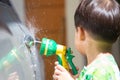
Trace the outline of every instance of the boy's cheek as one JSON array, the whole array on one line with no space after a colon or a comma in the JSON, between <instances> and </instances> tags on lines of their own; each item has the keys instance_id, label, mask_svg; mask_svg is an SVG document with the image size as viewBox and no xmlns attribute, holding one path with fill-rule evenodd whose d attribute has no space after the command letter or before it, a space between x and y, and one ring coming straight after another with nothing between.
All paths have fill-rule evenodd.
<instances>
[{"instance_id":1,"label":"boy's cheek","mask_svg":"<svg viewBox=\"0 0 120 80\"><path fill-rule=\"evenodd\" d=\"M79 51L80 50L80 46L78 41L75 39L75 48Z\"/></svg>"},{"instance_id":2,"label":"boy's cheek","mask_svg":"<svg viewBox=\"0 0 120 80\"><path fill-rule=\"evenodd\" d=\"M80 44L80 41L75 40L75 47L79 53L84 54L84 48L82 44L81 42Z\"/></svg>"},{"instance_id":3,"label":"boy's cheek","mask_svg":"<svg viewBox=\"0 0 120 80\"><path fill-rule=\"evenodd\" d=\"M76 36L74 42L76 49L78 46L78 44Z\"/></svg>"},{"instance_id":4,"label":"boy's cheek","mask_svg":"<svg viewBox=\"0 0 120 80\"><path fill-rule=\"evenodd\" d=\"M74 41L76 49L79 50L79 42L76 32L75 35L75 40Z\"/></svg>"},{"instance_id":5,"label":"boy's cheek","mask_svg":"<svg viewBox=\"0 0 120 80\"><path fill-rule=\"evenodd\" d=\"M75 47L76 48L78 52L82 53L83 52L82 49L82 44L79 39L78 33L76 31L75 34L75 39L74 37L75 41L74 39Z\"/></svg>"}]
</instances>

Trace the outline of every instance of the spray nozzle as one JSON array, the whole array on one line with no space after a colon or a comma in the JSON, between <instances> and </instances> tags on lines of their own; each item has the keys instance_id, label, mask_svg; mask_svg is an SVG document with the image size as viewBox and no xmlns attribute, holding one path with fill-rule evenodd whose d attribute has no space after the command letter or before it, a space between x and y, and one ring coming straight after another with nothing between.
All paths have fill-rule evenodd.
<instances>
[{"instance_id":1,"label":"spray nozzle","mask_svg":"<svg viewBox=\"0 0 120 80\"><path fill-rule=\"evenodd\" d=\"M34 38L33 40L32 36L28 35L26 35L24 39L24 43L29 47L33 46L34 44Z\"/></svg>"},{"instance_id":2,"label":"spray nozzle","mask_svg":"<svg viewBox=\"0 0 120 80\"><path fill-rule=\"evenodd\" d=\"M24 39L24 43L29 47L30 47L37 43L38 44L40 44L42 42L38 40L33 38L32 36L28 35L26 35Z\"/></svg>"}]
</instances>

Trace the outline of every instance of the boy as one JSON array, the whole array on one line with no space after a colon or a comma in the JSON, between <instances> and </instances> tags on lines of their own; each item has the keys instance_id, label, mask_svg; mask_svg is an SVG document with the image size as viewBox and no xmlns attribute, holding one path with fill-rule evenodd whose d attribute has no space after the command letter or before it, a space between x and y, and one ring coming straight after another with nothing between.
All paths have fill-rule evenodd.
<instances>
[{"instance_id":1,"label":"boy","mask_svg":"<svg viewBox=\"0 0 120 80\"><path fill-rule=\"evenodd\" d=\"M84 67L80 74L78 78L72 77L70 73L68 72L61 66L57 63L56 63L54 75L53 76L54 80L120 80L119 75L119 70L114 58L111 53L112 44L116 41L120 33L120 7L118 3L114 0L81 0L80 4L77 9L75 13L75 24L76 28L75 37L75 44L76 48L79 52L87 57L87 62L88 62L86 67Z\"/></svg>"}]
</instances>

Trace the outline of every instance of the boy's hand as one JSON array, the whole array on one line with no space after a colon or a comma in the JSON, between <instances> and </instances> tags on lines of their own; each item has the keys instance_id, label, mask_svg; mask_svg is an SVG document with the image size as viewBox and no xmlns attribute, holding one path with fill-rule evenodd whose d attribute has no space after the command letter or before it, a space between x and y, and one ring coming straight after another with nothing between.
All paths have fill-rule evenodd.
<instances>
[{"instance_id":1,"label":"boy's hand","mask_svg":"<svg viewBox=\"0 0 120 80\"><path fill-rule=\"evenodd\" d=\"M59 63L57 62L55 62L55 70L53 75L53 79L56 80L74 80L74 79L71 75L63 66L59 65Z\"/></svg>"}]
</instances>

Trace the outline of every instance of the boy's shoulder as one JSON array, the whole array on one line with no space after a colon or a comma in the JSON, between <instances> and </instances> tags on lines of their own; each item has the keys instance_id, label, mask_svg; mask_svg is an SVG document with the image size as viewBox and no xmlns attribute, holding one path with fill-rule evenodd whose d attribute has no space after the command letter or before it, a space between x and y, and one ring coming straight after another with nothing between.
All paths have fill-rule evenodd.
<instances>
[{"instance_id":1,"label":"boy's shoulder","mask_svg":"<svg viewBox=\"0 0 120 80\"><path fill-rule=\"evenodd\" d=\"M96 59L89 65L86 67L85 66L81 72L80 77L86 80L91 80L92 77L92 80L120 80L120 79L116 79L119 77L119 70L117 65L115 61L113 56L111 55L103 55L105 54L102 55ZM79 80L81 80L80 78Z\"/></svg>"}]
</instances>

